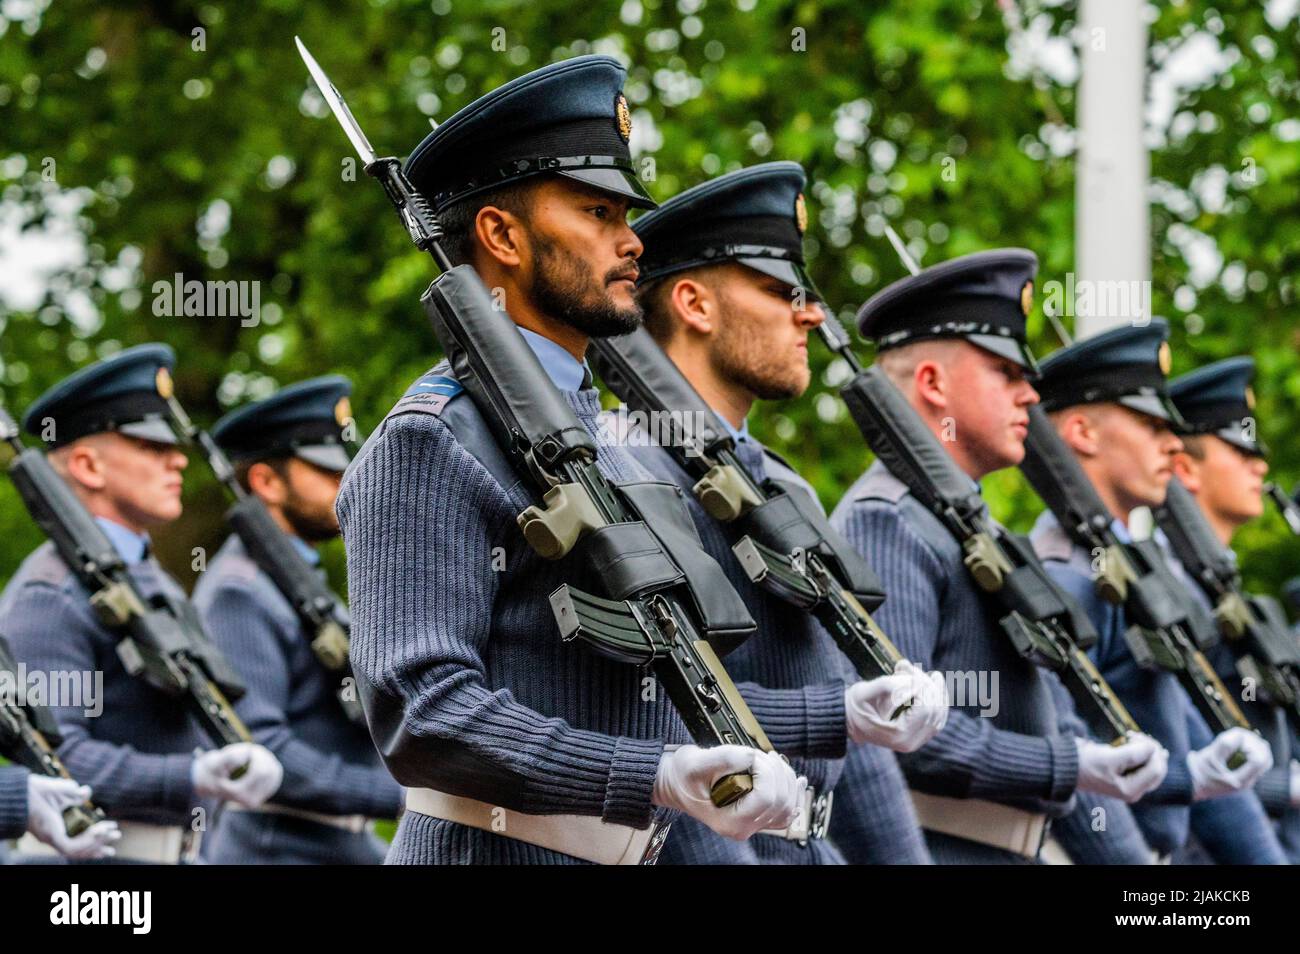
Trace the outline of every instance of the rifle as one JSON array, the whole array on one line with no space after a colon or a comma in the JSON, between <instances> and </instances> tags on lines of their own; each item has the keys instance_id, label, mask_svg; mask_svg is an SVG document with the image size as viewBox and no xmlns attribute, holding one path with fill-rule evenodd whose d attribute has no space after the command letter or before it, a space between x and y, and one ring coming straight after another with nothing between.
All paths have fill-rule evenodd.
<instances>
[{"instance_id":1,"label":"rifle","mask_svg":"<svg viewBox=\"0 0 1300 954\"><path fill-rule=\"evenodd\" d=\"M749 635L755 624L718 567L699 547L692 530L673 522L680 511L675 489L656 484L614 485L597 469L595 443L553 385L507 313L497 310L472 266L453 266L441 244L442 228L428 201L413 188L395 157L378 157L337 90L298 38L297 48L327 103L365 164L365 172L379 180L417 248L429 253L441 272L422 296L422 303L459 383L465 388L513 465L542 495L542 506L529 506L517 518L526 541L542 558L558 560L573 552L602 582L608 596L603 598L563 583L549 598L563 640L577 639L608 659L652 667L693 737L701 744L737 744L772 752L772 745L722 666L710 640L723 644ZM732 804L753 788L752 775L739 773L717 780L710 796L717 807Z\"/></svg>"},{"instance_id":2,"label":"rifle","mask_svg":"<svg viewBox=\"0 0 1300 954\"><path fill-rule=\"evenodd\" d=\"M1274 482L1267 482L1263 489L1274 503L1293 534L1300 537L1300 505L1293 496L1286 493Z\"/></svg>"},{"instance_id":3,"label":"rifle","mask_svg":"<svg viewBox=\"0 0 1300 954\"><path fill-rule=\"evenodd\" d=\"M164 379L164 394L173 427L189 444L200 451L214 474L235 499L224 518L242 542L253 561L269 578L293 608L306 631L312 634L311 647L317 659L328 671L339 673L343 681L335 696L351 721L364 725L364 714L351 684L351 671L348 658L350 623L349 611L302 556L273 518L260 498L245 491L237 479L230 460L209 433L193 424L171 388L169 379Z\"/></svg>"},{"instance_id":4,"label":"rifle","mask_svg":"<svg viewBox=\"0 0 1300 954\"><path fill-rule=\"evenodd\" d=\"M252 741L252 737L227 700L242 697L245 686L207 636L191 603L162 594L146 601L128 572L126 565L93 517L39 449L24 447L18 427L6 410L0 407L0 438L14 455L8 465L9 474L31 516L54 545L61 558L90 594L89 602L100 622L119 636L116 651L127 672L166 694L186 699L204 731L217 746ZM239 779L248 767L238 766L230 777Z\"/></svg>"},{"instance_id":5,"label":"rifle","mask_svg":"<svg viewBox=\"0 0 1300 954\"><path fill-rule=\"evenodd\" d=\"M1099 637L1080 606L1047 574L1026 538L1011 533L992 520L973 480L963 472L879 367L864 368L854 351L847 331L826 308L825 317L818 330L828 347L849 364L853 377L839 392L871 450L920 503L933 513L964 549L964 565L980 589L991 597L1002 614L999 625L1020 656L1061 675L1063 683L1090 725L1119 744L1140 728L1084 651Z\"/></svg>"},{"instance_id":6,"label":"rifle","mask_svg":"<svg viewBox=\"0 0 1300 954\"><path fill-rule=\"evenodd\" d=\"M1216 637L1207 615L1197 615L1154 540L1123 543L1112 528L1113 516L1102 501L1071 450L1064 443L1040 406L1030 407L1026 454L1020 468L1073 542L1093 555L1094 581L1098 594L1111 604L1123 607L1130 624L1123 636L1139 666L1173 671L1209 725L1220 729L1252 727L1202 652L1214 642ZM1229 767L1236 768L1245 760L1240 751L1229 758Z\"/></svg>"},{"instance_id":7,"label":"rifle","mask_svg":"<svg viewBox=\"0 0 1300 954\"><path fill-rule=\"evenodd\" d=\"M790 483L756 479L736 455L734 439L706 402L643 327L629 335L591 341L589 354L607 386L636 411L659 414L671 431L666 447L681 467L698 480L692 490L710 516L734 530L733 551L751 580L782 600L813 614L865 679L891 674L903 657L869 614L886 598L879 580L853 548L835 531L808 495ZM910 704L902 704L895 716Z\"/></svg>"},{"instance_id":8,"label":"rifle","mask_svg":"<svg viewBox=\"0 0 1300 954\"><path fill-rule=\"evenodd\" d=\"M1234 556L1215 536L1200 507L1185 486L1176 477L1170 480L1165 504L1155 510L1156 521L1169 539L1173 551L1212 604L1215 621L1237 659L1238 672L1261 686L1276 705L1283 707L1292 723L1300 728L1300 647L1290 632L1280 605L1269 598L1245 592Z\"/></svg>"},{"instance_id":9,"label":"rifle","mask_svg":"<svg viewBox=\"0 0 1300 954\"><path fill-rule=\"evenodd\" d=\"M20 705L6 693L0 693L0 754L33 772L47 777L71 779L71 775L56 754L55 749L62 741L53 717L45 707L33 704ZM62 813L65 830L70 837L77 836L105 818L103 811L88 801L80 805L68 806ZM7 641L0 635L0 671L9 672L17 685L18 667L12 657Z\"/></svg>"}]
</instances>

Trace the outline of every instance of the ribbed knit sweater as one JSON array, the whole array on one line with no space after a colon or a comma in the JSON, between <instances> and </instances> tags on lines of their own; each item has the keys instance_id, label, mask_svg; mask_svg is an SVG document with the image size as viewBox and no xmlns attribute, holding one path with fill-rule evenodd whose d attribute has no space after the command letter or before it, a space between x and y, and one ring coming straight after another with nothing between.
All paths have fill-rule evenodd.
<instances>
[{"instance_id":1,"label":"ribbed knit sweater","mask_svg":"<svg viewBox=\"0 0 1300 954\"><path fill-rule=\"evenodd\" d=\"M256 740L274 753L284 767L284 777L273 803L328 815L363 815L373 818L396 818L401 805L402 791L383 766L365 728L348 720L335 696L339 676L327 672L311 650L310 639L290 603L252 560L239 537L231 534L199 577L193 601L214 641L244 680L248 691L234 706ZM240 818L238 838L230 824L240 815L226 811L211 836L213 858L224 862L285 861L265 854L267 838L257 829L277 827L275 816L257 815L256 820ZM348 832L320 824L314 833L326 855L350 856Z\"/></svg>"},{"instance_id":2,"label":"ribbed knit sweater","mask_svg":"<svg viewBox=\"0 0 1300 954\"><path fill-rule=\"evenodd\" d=\"M18 766L6 765L0 767L0 839L11 839L20 837L26 830L28 823L28 769Z\"/></svg>"},{"instance_id":3,"label":"ribbed knit sweater","mask_svg":"<svg viewBox=\"0 0 1300 954\"><path fill-rule=\"evenodd\" d=\"M190 825L192 808L199 804L189 778L194 749L213 747L190 714L185 700L172 697L129 675L116 653L117 637L98 622L88 602L88 594L47 541L28 556L0 597L0 630L8 637L15 659L33 670L55 673L98 671L103 672L103 714L89 717L79 705L50 707L64 740L57 752L74 779L93 787L95 801L111 818L167 825ZM183 592L151 556L131 565L128 571L146 599L162 592L183 598Z\"/></svg>"},{"instance_id":4,"label":"ribbed knit sweater","mask_svg":"<svg viewBox=\"0 0 1300 954\"><path fill-rule=\"evenodd\" d=\"M529 814L591 814L611 823L644 828L666 813L650 803L663 745L691 741L665 692L639 668L612 661L560 638L547 596L564 581L594 594L602 589L573 554L558 562L544 561L528 547L518 529L515 516L534 501L531 490L514 477L500 482L464 445L452 428L472 432L481 443L484 423L464 393L438 414L404 413L391 416L374 432L344 477L337 505L347 551L350 604L353 613L352 660L373 737L394 777L406 786L431 788ZM572 863L575 859L487 832L409 812L402 815L389 863ZM618 482L647 477L623 450L605 442L597 425L598 393L589 388L562 394L597 443L601 473Z\"/></svg>"},{"instance_id":5,"label":"ribbed knit sweater","mask_svg":"<svg viewBox=\"0 0 1300 954\"><path fill-rule=\"evenodd\" d=\"M948 797L987 799L1058 817L1071 812L1079 762L1073 736L1061 732L1050 689L1039 670L1015 652L963 564L960 545L878 460L854 485L833 512L831 522L862 554L882 580L888 598L874 616L905 656L927 670L998 675L997 713L981 715L978 699L955 699L945 728L919 751L897 757L911 788ZM937 862L1009 860L1008 853L963 841L927 838Z\"/></svg>"},{"instance_id":6,"label":"ribbed knit sweater","mask_svg":"<svg viewBox=\"0 0 1300 954\"><path fill-rule=\"evenodd\" d=\"M821 794L835 792L834 813L846 814L839 841L854 840L850 853L857 858L887 858L899 862L923 863L928 860L901 776L891 753L870 745L862 758L862 798L849 798L839 784L846 750L845 685L847 663L829 635L811 615L771 595L749 579L731 549L732 540L721 524L706 513L691 491L694 480L665 449L636 441L628 450L655 476L675 482L683 490L706 551L717 560L758 623L757 633L725 658L725 666L776 746ZM843 860L832 845L812 840L805 849L792 841L761 835L742 843L723 838L691 818L678 819L664 849L664 863L836 863ZM756 479L774 478L800 484L802 479L750 437L745 437L736 444L736 455Z\"/></svg>"},{"instance_id":7,"label":"ribbed knit sweater","mask_svg":"<svg viewBox=\"0 0 1300 954\"><path fill-rule=\"evenodd\" d=\"M1069 541L1051 511L1042 513L1030 537L1053 578L1080 603L1100 635L1097 643L1088 653L1140 727L1169 751L1168 773L1161 785L1131 808L1148 845L1160 855L1176 853L1187 841L1194 813L1205 847L1220 859L1249 859L1249 863L1277 863L1283 854L1254 794L1246 793L1199 803L1193 813L1193 785L1186 758L1189 752L1209 744L1213 734L1172 673L1164 670L1145 670L1136 664L1124 638L1127 623L1123 609L1103 601L1092 584L1089 554Z\"/></svg>"},{"instance_id":8,"label":"ribbed knit sweater","mask_svg":"<svg viewBox=\"0 0 1300 954\"><path fill-rule=\"evenodd\" d=\"M1192 804L1189 825L1196 841L1217 862L1223 864L1283 864L1290 860L1279 837L1279 829L1268 816L1281 817L1290 811L1290 770L1291 749L1289 728L1281 710L1258 700L1247 701L1232 651L1221 641L1205 653L1251 723L1269 743L1274 755L1274 767L1259 778L1250 790ZM1203 611L1213 613L1209 599L1174 554L1164 533L1157 529L1154 537L1161 546L1171 571Z\"/></svg>"}]
</instances>

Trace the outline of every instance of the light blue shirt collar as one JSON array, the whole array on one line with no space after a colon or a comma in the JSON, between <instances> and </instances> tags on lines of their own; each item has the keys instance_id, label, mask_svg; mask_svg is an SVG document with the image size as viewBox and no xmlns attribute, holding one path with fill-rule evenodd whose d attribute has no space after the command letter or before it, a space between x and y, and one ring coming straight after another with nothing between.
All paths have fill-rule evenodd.
<instances>
[{"instance_id":1,"label":"light blue shirt collar","mask_svg":"<svg viewBox=\"0 0 1300 954\"><path fill-rule=\"evenodd\" d=\"M289 539L294 548L304 559L309 565L314 566L319 565L321 557L317 550L299 537L291 534Z\"/></svg>"},{"instance_id":2,"label":"light blue shirt collar","mask_svg":"<svg viewBox=\"0 0 1300 954\"><path fill-rule=\"evenodd\" d=\"M1117 517L1112 520L1111 528L1120 542L1126 544L1134 543L1130 529Z\"/></svg>"},{"instance_id":3,"label":"light blue shirt collar","mask_svg":"<svg viewBox=\"0 0 1300 954\"><path fill-rule=\"evenodd\" d=\"M726 417L715 411L716 415L732 438L738 443L743 440L752 440L749 430L747 418L742 421L742 425L739 429L735 428Z\"/></svg>"},{"instance_id":4,"label":"light blue shirt collar","mask_svg":"<svg viewBox=\"0 0 1300 954\"><path fill-rule=\"evenodd\" d=\"M563 391L578 391L590 380L588 368L585 362L579 362L565 349L555 342L528 329L520 327L518 329L557 388Z\"/></svg>"},{"instance_id":5,"label":"light blue shirt collar","mask_svg":"<svg viewBox=\"0 0 1300 954\"><path fill-rule=\"evenodd\" d=\"M150 540L147 534L137 534L122 525L103 517L95 517L95 521L103 530L111 543L128 566L142 561L147 553Z\"/></svg>"}]
</instances>

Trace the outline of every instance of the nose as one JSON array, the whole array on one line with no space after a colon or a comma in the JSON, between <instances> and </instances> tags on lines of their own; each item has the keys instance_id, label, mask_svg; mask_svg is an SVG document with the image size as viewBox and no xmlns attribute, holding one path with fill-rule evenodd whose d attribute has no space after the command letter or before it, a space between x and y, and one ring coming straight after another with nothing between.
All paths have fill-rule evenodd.
<instances>
[{"instance_id":1,"label":"nose","mask_svg":"<svg viewBox=\"0 0 1300 954\"><path fill-rule=\"evenodd\" d=\"M825 306L818 302L812 301L803 308L795 312L796 321L800 326L810 330L814 329L821 325L826 319Z\"/></svg>"},{"instance_id":2,"label":"nose","mask_svg":"<svg viewBox=\"0 0 1300 954\"><path fill-rule=\"evenodd\" d=\"M1253 467L1257 475L1261 478L1267 474L1270 468L1266 459L1257 456L1251 458Z\"/></svg>"},{"instance_id":3,"label":"nose","mask_svg":"<svg viewBox=\"0 0 1300 954\"><path fill-rule=\"evenodd\" d=\"M1039 403L1041 399L1039 393L1033 385L1028 379L1022 379L1023 390L1018 404L1025 406L1031 406Z\"/></svg>"},{"instance_id":4,"label":"nose","mask_svg":"<svg viewBox=\"0 0 1300 954\"><path fill-rule=\"evenodd\" d=\"M169 468L177 470L183 470L188 466L189 462L188 456L179 450L175 450L170 456L169 461Z\"/></svg>"},{"instance_id":5,"label":"nose","mask_svg":"<svg viewBox=\"0 0 1300 954\"><path fill-rule=\"evenodd\" d=\"M637 235L625 220L618 238L617 249L620 258L639 259L644 250L643 244Z\"/></svg>"},{"instance_id":6,"label":"nose","mask_svg":"<svg viewBox=\"0 0 1300 954\"><path fill-rule=\"evenodd\" d=\"M1170 457L1185 450L1185 446L1180 436L1171 430L1166 432L1168 438L1165 444L1165 451Z\"/></svg>"}]
</instances>

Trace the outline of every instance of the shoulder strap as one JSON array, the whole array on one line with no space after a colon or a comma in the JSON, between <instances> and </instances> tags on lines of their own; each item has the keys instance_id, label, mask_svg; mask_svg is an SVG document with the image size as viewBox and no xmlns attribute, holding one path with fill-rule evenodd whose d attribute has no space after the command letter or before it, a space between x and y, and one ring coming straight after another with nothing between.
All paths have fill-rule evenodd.
<instances>
[{"instance_id":1,"label":"shoulder strap","mask_svg":"<svg viewBox=\"0 0 1300 954\"><path fill-rule=\"evenodd\" d=\"M909 488L889 471L883 464L877 461L869 469L864 478L856 487L854 499L879 499L897 505L909 492Z\"/></svg>"}]
</instances>

